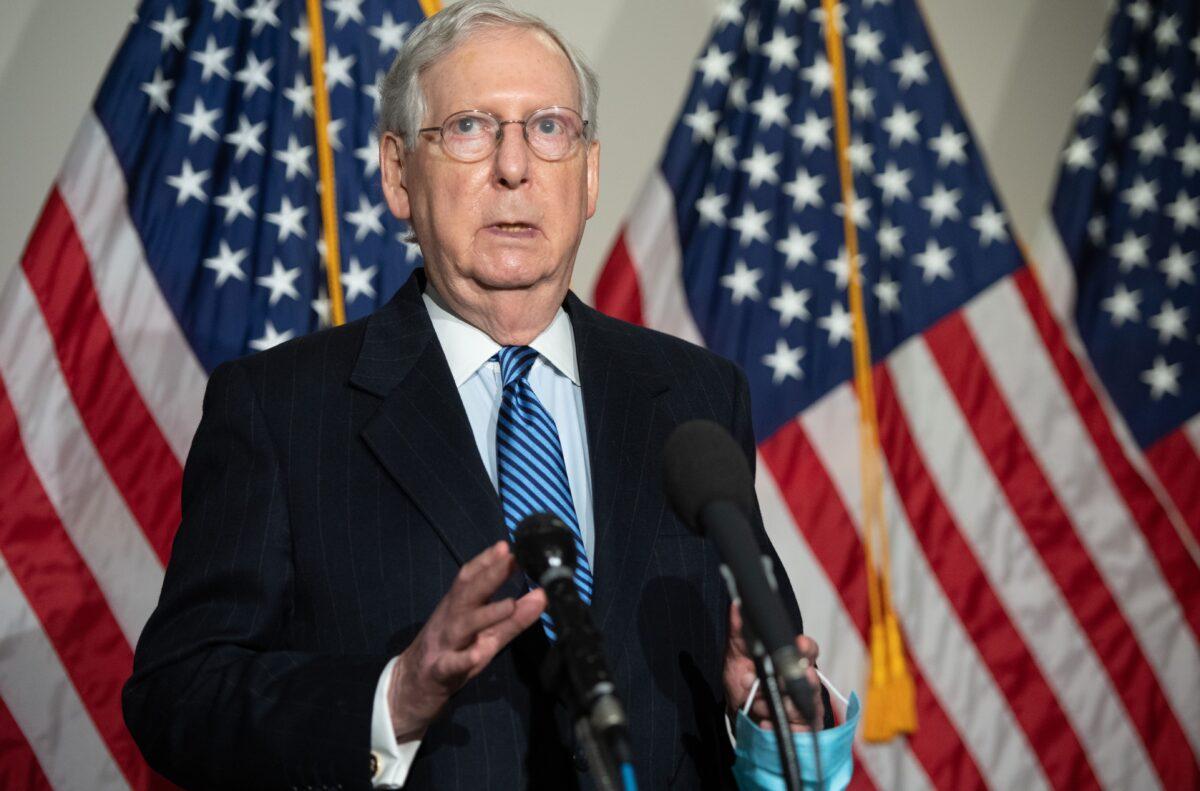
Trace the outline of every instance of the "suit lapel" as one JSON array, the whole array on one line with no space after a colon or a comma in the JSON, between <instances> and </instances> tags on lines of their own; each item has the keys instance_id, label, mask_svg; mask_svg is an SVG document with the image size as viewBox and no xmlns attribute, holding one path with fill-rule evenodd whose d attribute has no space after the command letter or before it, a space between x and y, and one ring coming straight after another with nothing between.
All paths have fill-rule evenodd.
<instances>
[{"instance_id":1,"label":"suit lapel","mask_svg":"<svg viewBox=\"0 0 1200 791\"><path fill-rule=\"evenodd\" d=\"M592 603L594 621L603 632L614 613L631 612L642 584L657 529L657 521L642 516L638 506L645 501L645 487L659 486L659 470L649 468L654 448L653 427L656 409L655 398L669 388L666 380L654 370L654 361L630 348L628 336L616 330L610 319L586 307L572 293L565 304L572 321L582 389L592 485L595 532L595 592Z\"/></svg>"},{"instance_id":2,"label":"suit lapel","mask_svg":"<svg viewBox=\"0 0 1200 791\"><path fill-rule=\"evenodd\" d=\"M416 504L460 565L505 536L499 502L479 455L462 402L422 300L423 274L419 269L384 309L369 318L363 343L350 383L381 398L381 406L362 431L363 438L380 463Z\"/></svg>"}]
</instances>

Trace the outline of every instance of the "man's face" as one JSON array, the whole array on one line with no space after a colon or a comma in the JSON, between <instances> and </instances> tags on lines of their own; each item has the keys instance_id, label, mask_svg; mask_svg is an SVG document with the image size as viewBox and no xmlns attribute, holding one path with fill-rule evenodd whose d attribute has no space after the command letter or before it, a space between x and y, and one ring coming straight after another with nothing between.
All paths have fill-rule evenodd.
<instances>
[{"instance_id":1,"label":"man's face","mask_svg":"<svg viewBox=\"0 0 1200 791\"><path fill-rule=\"evenodd\" d=\"M421 244L426 267L439 289L477 297L488 292L549 286L565 292L586 219L594 213L598 187L598 143L582 143L566 159L550 162L542 160L526 145L520 124L504 125L503 137L494 153L480 161L464 164L443 152L438 134L423 134L414 150L403 151L394 135L383 141L384 190L392 211L398 218L409 220ZM427 70L422 79L427 108L421 127L438 127L449 115L464 110L486 110L502 120L526 119L533 111L554 105L581 111L573 69L562 50L541 31L501 29L475 34Z\"/></svg>"}]
</instances>

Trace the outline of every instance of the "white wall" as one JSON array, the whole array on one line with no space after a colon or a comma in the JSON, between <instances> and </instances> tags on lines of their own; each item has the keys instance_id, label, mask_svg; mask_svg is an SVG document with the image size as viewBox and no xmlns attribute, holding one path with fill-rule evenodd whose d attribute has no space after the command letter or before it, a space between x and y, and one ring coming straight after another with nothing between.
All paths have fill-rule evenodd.
<instances>
[{"instance_id":1,"label":"white wall","mask_svg":"<svg viewBox=\"0 0 1200 791\"><path fill-rule=\"evenodd\" d=\"M1057 166L1057 152L1069 128L1071 108L1089 73L1091 54L1103 30L1106 0L921 0L930 27L1019 233L1030 239L1047 200ZM602 185L599 207L580 248L574 288L587 296L623 215L659 154L663 139L678 110L693 59L705 38L715 0L513 0L513 4L543 16L582 48L598 70L601 79ZM75 130L136 5L135 0L3 0L0 29L0 282L17 260Z\"/></svg>"}]
</instances>

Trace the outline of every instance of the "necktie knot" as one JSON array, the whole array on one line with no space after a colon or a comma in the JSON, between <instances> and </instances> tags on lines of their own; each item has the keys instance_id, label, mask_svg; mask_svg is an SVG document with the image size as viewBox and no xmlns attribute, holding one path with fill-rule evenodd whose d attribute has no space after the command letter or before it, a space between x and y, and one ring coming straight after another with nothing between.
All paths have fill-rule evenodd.
<instances>
[{"instance_id":1,"label":"necktie knot","mask_svg":"<svg viewBox=\"0 0 1200 791\"><path fill-rule=\"evenodd\" d=\"M497 354L501 369L501 376L503 384L506 388L519 381L526 378L538 355L537 351L527 346L503 346Z\"/></svg>"}]
</instances>

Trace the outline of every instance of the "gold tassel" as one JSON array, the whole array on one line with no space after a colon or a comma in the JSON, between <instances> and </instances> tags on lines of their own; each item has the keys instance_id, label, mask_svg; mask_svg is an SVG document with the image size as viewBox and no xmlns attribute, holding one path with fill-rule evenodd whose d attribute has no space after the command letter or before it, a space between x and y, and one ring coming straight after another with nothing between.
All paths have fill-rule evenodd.
<instances>
[{"instance_id":1,"label":"gold tassel","mask_svg":"<svg viewBox=\"0 0 1200 791\"><path fill-rule=\"evenodd\" d=\"M889 708L886 702L890 695L888 680L886 642L882 623L872 623L870 629L870 671L863 715L863 732L865 740L869 742L883 742L888 740L894 735L889 716Z\"/></svg>"},{"instance_id":2,"label":"gold tassel","mask_svg":"<svg viewBox=\"0 0 1200 791\"><path fill-rule=\"evenodd\" d=\"M905 659L902 638L892 605L890 577L890 556L883 507L883 476L869 344L859 267L857 230L850 212L846 211L842 220L849 263L849 298L853 327L853 349L855 386L860 408L860 442L863 514L863 540L870 612L870 667L864 715L864 738L871 742L881 742L916 730L915 687ZM839 173L844 207L853 206L855 200L852 174L848 154L850 136L844 53L840 33L837 29L836 0L822 0L826 20L825 29L827 55L834 74L833 99Z\"/></svg>"},{"instance_id":3,"label":"gold tassel","mask_svg":"<svg viewBox=\"0 0 1200 791\"><path fill-rule=\"evenodd\" d=\"M886 636L888 651L888 686L886 698L886 708L892 735L916 732L917 726L914 683L906 662L899 628L894 614L889 612L886 617Z\"/></svg>"}]
</instances>

